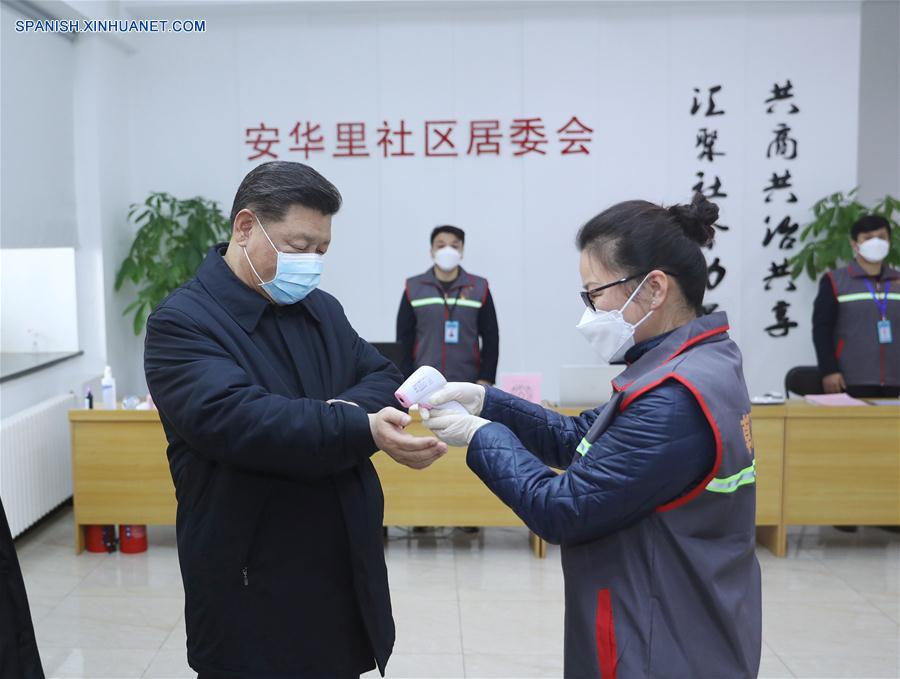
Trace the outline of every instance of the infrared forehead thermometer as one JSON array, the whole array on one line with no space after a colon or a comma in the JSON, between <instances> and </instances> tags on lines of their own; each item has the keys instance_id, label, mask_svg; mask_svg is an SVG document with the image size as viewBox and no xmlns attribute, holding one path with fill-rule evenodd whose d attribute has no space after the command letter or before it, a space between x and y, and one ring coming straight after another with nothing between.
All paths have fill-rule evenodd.
<instances>
[{"instance_id":1,"label":"infrared forehead thermometer","mask_svg":"<svg viewBox=\"0 0 900 679\"><path fill-rule=\"evenodd\" d=\"M429 410L435 407L428 402L429 398L435 393L447 385L447 380L438 370L430 366L422 366L415 371L400 387L394 395L404 408L408 409L416 403L420 409ZM467 413L464 407L456 401L450 401L437 407L457 412Z\"/></svg>"}]
</instances>

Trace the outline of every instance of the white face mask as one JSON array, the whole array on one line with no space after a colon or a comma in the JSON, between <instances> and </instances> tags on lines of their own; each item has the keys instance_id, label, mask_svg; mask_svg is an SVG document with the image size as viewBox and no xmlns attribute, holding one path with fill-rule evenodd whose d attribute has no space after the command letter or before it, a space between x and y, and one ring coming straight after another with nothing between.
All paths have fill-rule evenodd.
<instances>
[{"instance_id":1,"label":"white face mask","mask_svg":"<svg viewBox=\"0 0 900 679\"><path fill-rule=\"evenodd\" d=\"M890 244L887 240L880 238L873 238L865 241L858 246L859 254L868 262L875 264L882 262L888 255L890 248Z\"/></svg>"},{"instance_id":2,"label":"white face mask","mask_svg":"<svg viewBox=\"0 0 900 679\"><path fill-rule=\"evenodd\" d=\"M652 314L652 310L645 315L638 323L632 324L624 320L623 311L633 299L649 275L648 273L620 309L609 311L586 309L576 328L587 340L594 350L600 361L605 364L620 361L624 356L628 349L634 345L634 331L640 325Z\"/></svg>"},{"instance_id":3,"label":"white face mask","mask_svg":"<svg viewBox=\"0 0 900 679\"><path fill-rule=\"evenodd\" d=\"M434 252L434 260L437 266L442 270L446 272L450 272L460 265L462 257L459 251L455 248L451 246L446 246Z\"/></svg>"}]
</instances>

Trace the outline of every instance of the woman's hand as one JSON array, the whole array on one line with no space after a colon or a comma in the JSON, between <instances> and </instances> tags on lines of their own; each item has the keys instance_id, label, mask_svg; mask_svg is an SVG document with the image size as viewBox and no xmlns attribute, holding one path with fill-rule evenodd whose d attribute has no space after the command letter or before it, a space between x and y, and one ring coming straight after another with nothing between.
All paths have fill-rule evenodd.
<instances>
[{"instance_id":1,"label":"woman's hand","mask_svg":"<svg viewBox=\"0 0 900 679\"><path fill-rule=\"evenodd\" d=\"M483 408L485 396L485 387L481 385L462 382L452 382L433 394L429 400L430 404L437 407L452 401L456 401L465 408L468 413L475 416L479 416Z\"/></svg>"},{"instance_id":2,"label":"woman's hand","mask_svg":"<svg viewBox=\"0 0 900 679\"><path fill-rule=\"evenodd\" d=\"M460 447L467 446L480 428L491 422L474 415L463 414L455 411L435 409L429 412L422 409L423 424L428 428L442 441L448 445Z\"/></svg>"}]
</instances>

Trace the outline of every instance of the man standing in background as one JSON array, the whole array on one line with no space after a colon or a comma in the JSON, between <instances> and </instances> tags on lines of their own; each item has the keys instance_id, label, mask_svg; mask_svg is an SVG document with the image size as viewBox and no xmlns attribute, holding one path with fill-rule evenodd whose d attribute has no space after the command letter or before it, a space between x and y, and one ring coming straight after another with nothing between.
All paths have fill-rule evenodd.
<instances>
[{"instance_id":1,"label":"man standing in background","mask_svg":"<svg viewBox=\"0 0 900 679\"><path fill-rule=\"evenodd\" d=\"M877 215L864 215L851 228L851 244L855 258L847 266L828 273L821 279L813 313L813 339L825 393L847 392L851 396L861 398L896 398L900 393L900 338L896 337L900 324L900 272L884 263L891 250L891 226L887 219Z\"/></svg>"},{"instance_id":2,"label":"man standing in background","mask_svg":"<svg viewBox=\"0 0 900 679\"><path fill-rule=\"evenodd\" d=\"M476 382L483 385L491 385L495 383L499 352L499 338L497 316L487 280L467 272L460 265L464 253L465 235L463 230L454 226L437 226L431 233L431 254L434 264L427 272L407 280L397 316L397 338L404 360L400 368L407 376L420 366L429 365L439 370L450 381Z\"/></svg>"}]
</instances>

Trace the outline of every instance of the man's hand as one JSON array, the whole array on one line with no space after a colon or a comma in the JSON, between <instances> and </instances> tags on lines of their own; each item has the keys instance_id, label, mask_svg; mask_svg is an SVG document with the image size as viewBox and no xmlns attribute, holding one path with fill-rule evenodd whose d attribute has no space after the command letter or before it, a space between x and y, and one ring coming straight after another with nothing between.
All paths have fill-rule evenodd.
<instances>
[{"instance_id":1,"label":"man's hand","mask_svg":"<svg viewBox=\"0 0 900 679\"><path fill-rule=\"evenodd\" d=\"M843 373L837 372L825 376L822 380L824 391L828 394L840 393L846 391L847 386L842 374Z\"/></svg>"},{"instance_id":2,"label":"man's hand","mask_svg":"<svg viewBox=\"0 0 900 679\"><path fill-rule=\"evenodd\" d=\"M464 414L450 410L435 409L429 412L422 411L423 424L436 434L440 440L451 446L468 446L478 429L491 422L477 416Z\"/></svg>"},{"instance_id":3,"label":"man's hand","mask_svg":"<svg viewBox=\"0 0 900 679\"><path fill-rule=\"evenodd\" d=\"M462 382L451 382L431 396L429 400L430 405L437 407L452 401L460 403L470 415L479 416L483 408L485 396L485 386Z\"/></svg>"},{"instance_id":4,"label":"man's hand","mask_svg":"<svg viewBox=\"0 0 900 679\"><path fill-rule=\"evenodd\" d=\"M378 447L399 463L415 469L424 469L447 452L447 445L431 437L418 437L405 433L404 429L411 421L410 416L392 407L387 407L375 414L369 414L370 427L374 441Z\"/></svg>"}]
</instances>

